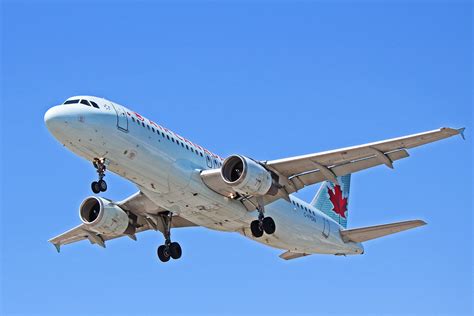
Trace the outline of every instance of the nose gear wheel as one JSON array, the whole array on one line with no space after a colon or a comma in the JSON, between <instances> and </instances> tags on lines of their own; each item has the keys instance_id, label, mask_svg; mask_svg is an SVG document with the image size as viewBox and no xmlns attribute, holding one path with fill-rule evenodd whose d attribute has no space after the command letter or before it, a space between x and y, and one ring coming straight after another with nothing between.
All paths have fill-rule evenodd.
<instances>
[{"instance_id":1,"label":"nose gear wheel","mask_svg":"<svg viewBox=\"0 0 474 316\"><path fill-rule=\"evenodd\" d=\"M95 168L98 174L98 181L93 181L91 184L91 188L94 193L97 194L101 192L105 192L107 189L107 184L105 180L102 179L105 177L106 168L105 159L103 158L95 158L93 161L94 168Z\"/></svg>"}]
</instances>

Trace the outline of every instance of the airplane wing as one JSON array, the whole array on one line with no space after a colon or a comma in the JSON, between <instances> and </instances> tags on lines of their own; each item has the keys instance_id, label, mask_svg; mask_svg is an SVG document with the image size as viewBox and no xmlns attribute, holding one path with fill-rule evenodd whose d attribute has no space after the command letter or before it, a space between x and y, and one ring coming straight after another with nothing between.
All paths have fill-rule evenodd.
<instances>
[{"instance_id":1,"label":"airplane wing","mask_svg":"<svg viewBox=\"0 0 474 316\"><path fill-rule=\"evenodd\" d=\"M158 214L167 211L153 203L147 196L140 191L139 192L116 204L124 210L136 215L135 228L137 233L151 229L155 230L164 231L163 223L160 219ZM93 244L97 244L105 248L105 241L125 236L129 237L136 240L135 234L131 235L124 235L126 234L110 236L98 234L88 229L86 225L82 224L49 240L56 248L59 253L61 246L87 239ZM197 226L197 225L179 216L174 215L172 219L172 228Z\"/></svg>"},{"instance_id":2,"label":"airplane wing","mask_svg":"<svg viewBox=\"0 0 474 316\"><path fill-rule=\"evenodd\" d=\"M460 134L464 139L464 128L456 129L444 127L436 130L351 147L282 159L259 162L263 166L277 175L280 188L276 195L266 195L262 197L264 206L280 198L288 199L288 195L310 185L327 180L337 183L336 177L359 171L383 164L392 169L394 161L410 156L406 150ZM258 204L256 197L252 196L243 196L235 193L231 187L223 181L220 175L220 169L212 169L201 172L201 177L208 187L223 195L241 200L248 210L254 210Z\"/></svg>"}]
</instances>

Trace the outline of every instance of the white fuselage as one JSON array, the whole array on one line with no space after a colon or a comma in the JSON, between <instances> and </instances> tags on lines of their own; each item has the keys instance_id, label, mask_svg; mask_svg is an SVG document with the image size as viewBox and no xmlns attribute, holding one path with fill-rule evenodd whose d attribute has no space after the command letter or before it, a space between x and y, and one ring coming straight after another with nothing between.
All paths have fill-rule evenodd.
<instances>
[{"instance_id":1,"label":"white fuselage","mask_svg":"<svg viewBox=\"0 0 474 316\"><path fill-rule=\"evenodd\" d=\"M290 202L282 199L265 206L265 215L273 217L277 228L274 234L255 239L249 230L250 222L258 217L257 210L250 212L238 201L221 195L211 190L202 181L200 175L201 170L221 167L222 160L219 156L126 108L105 99L87 96L83 98L95 101L101 108L96 108L82 104L68 104L56 106L47 111L45 118L49 129L56 138L70 150L89 161L95 158L105 158L108 164L107 169L133 182L156 204L198 225L220 231L238 232L249 238L274 247L300 253L349 254L360 254L364 251L360 243L344 242L339 233L342 227L330 218L307 203L291 195Z\"/></svg>"}]
</instances>

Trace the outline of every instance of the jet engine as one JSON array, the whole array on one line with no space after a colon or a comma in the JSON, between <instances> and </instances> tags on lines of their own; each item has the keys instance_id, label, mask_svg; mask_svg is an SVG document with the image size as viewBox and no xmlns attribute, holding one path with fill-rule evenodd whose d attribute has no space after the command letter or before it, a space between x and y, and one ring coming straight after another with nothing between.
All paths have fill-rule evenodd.
<instances>
[{"instance_id":1,"label":"jet engine","mask_svg":"<svg viewBox=\"0 0 474 316\"><path fill-rule=\"evenodd\" d=\"M232 186L235 191L242 194L251 195L263 195L268 194L275 195L278 190L273 181L271 172L255 161L247 157L238 155L232 155L225 159L221 168L221 175L223 179L228 185Z\"/></svg>"},{"instance_id":2,"label":"jet engine","mask_svg":"<svg viewBox=\"0 0 474 316\"><path fill-rule=\"evenodd\" d=\"M132 234L134 233L134 229L130 222L128 214L117 205L110 201L100 197L91 196L85 199L82 203L79 210L79 215L81 220L90 230L100 234L111 235Z\"/></svg>"}]
</instances>

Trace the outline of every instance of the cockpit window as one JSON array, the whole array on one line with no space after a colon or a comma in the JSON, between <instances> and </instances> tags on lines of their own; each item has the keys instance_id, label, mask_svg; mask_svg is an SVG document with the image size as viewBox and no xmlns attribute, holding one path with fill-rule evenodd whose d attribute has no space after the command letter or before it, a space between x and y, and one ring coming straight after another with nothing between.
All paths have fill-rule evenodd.
<instances>
[{"instance_id":1,"label":"cockpit window","mask_svg":"<svg viewBox=\"0 0 474 316\"><path fill-rule=\"evenodd\" d=\"M63 103L64 105L71 104L77 104L79 103L84 105L91 106L91 105L95 108L99 108L98 104L96 102L85 99L70 99L72 100L67 100Z\"/></svg>"},{"instance_id":2,"label":"cockpit window","mask_svg":"<svg viewBox=\"0 0 474 316\"><path fill-rule=\"evenodd\" d=\"M74 99L72 100L68 100L63 103L64 104L74 104L79 103L79 100L78 99Z\"/></svg>"}]
</instances>

